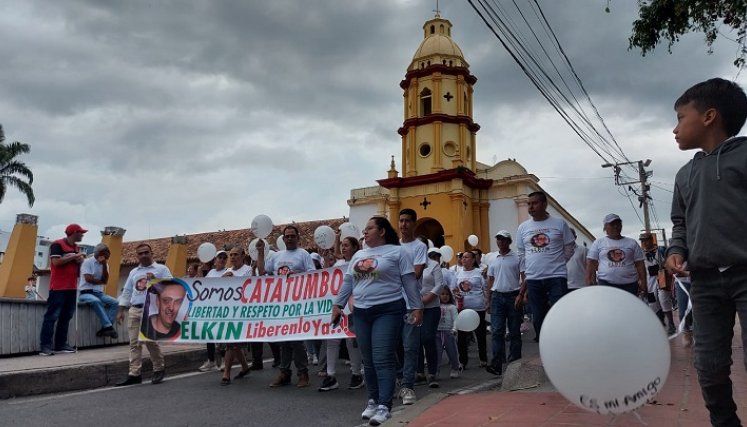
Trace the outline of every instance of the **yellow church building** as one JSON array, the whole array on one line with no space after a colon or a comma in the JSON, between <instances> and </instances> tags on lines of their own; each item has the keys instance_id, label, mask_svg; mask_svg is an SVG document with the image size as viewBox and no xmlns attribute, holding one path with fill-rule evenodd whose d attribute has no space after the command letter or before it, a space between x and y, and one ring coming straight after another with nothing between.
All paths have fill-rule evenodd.
<instances>
[{"instance_id":1,"label":"yellow church building","mask_svg":"<svg viewBox=\"0 0 747 427\"><path fill-rule=\"evenodd\" d=\"M498 249L492 235L505 228L513 234L520 223L529 218L526 207L528 193L544 190L538 185L539 179L514 160L508 159L491 166L477 162L477 133L481 127L473 121L473 95L477 79L470 71L461 49L453 40L451 22L437 14L423 25L423 40L415 52L402 81L404 121L398 131L401 138L401 177L393 157L386 178L377 180L378 186L352 189L348 200L350 221L362 228L370 216L384 215L396 226L400 209L411 208L417 212L416 235L426 236L438 247L446 244L459 251L471 248L467 241L468 236L474 234L479 238L478 247L486 253ZM548 211L553 215L561 217L578 232L578 244L593 242L594 236L554 199L548 193Z\"/></svg>"}]
</instances>

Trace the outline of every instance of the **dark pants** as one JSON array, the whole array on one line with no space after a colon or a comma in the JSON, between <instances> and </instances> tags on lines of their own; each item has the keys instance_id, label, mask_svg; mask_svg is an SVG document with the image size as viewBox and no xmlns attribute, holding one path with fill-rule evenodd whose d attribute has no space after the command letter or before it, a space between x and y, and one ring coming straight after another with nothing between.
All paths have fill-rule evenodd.
<instances>
[{"instance_id":1,"label":"dark pants","mask_svg":"<svg viewBox=\"0 0 747 427\"><path fill-rule=\"evenodd\" d=\"M263 360L263 352L264 342L252 342L250 345L253 360L252 364L255 366L262 366ZM279 362L281 359L281 352L280 347L278 343L273 342L268 344L274 357L274 362Z\"/></svg>"},{"instance_id":2,"label":"dark pants","mask_svg":"<svg viewBox=\"0 0 747 427\"><path fill-rule=\"evenodd\" d=\"M397 342L402 333L403 316L407 312L404 299L392 302L373 306L369 308L362 308L356 307L353 312L353 316L356 327L357 340L361 353L368 398L374 400L376 404L384 405L391 409L394 392L397 367L395 353Z\"/></svg>"},{"instance_id":3,"label":"dark pants","mask_svg":"<svg viewBox=\"0 0 747 427\"><path fill-rule=\"evenodd\" d=\"M428 364L428 375L436 375L438 368L438 360L439 346L437 336L438 325L440 321L441 311L440 307L434 307L432 308L427 308L423 310L423 321L420 330L420 341L422 348L418 353L418 363L417 372L424 373L425 364L426 360ZM423 348L426 353L423 354Z\"/></svg>"},{"instance_id":4,"label":"dark pants","mask_svg":"<svg viewBox=\"0 0 747 427\"><path fill-rule=\"evenodd\" d=\"M531 310L536 337L540 338L541 327L545 317L551 306L567 293L567 279L564 277L553 277L539 280L529 279L526 280L528 303Z\"/></svg>"},{"instance_id":5,"label":"dark pants","mask_svg":"<svg viewBox=\"0 0 747 427\"><path fill-rule=\"evenodd\" d=\"M597 284L604 286L608 286L616 288L627 292L631 294L636 297L638 296L638 283L636 282L624 284L618 284L605 281L606 280L599 279Z\"/></svg>"},{"instance_id":6,"label":"dark pants","mask_svg":"<svg viewBox=\"0 0 747 427\"><path fill-rule=\"evenodd\" d=\"M77 299L77 290L68 290L58 291L50 290L47 302L47 310L44 316L40 336L40 343L42 348L52 348L52 338L54 334L54 350L58 350L67 345L69 322L72 318L76 309Z\"/></svg>"},{"instance_id":7,"label":"dark pants","mask_svg":"<svg viewBox=\"0 0 747 427\"><path fill-rule=\"evenodd\" d=\"M506 360L505 340L504 333L508 324L510 348L509 349L509 360L521 359L522 345L520 327L523 320L522 312L515 307L515 301L520 291L508 292L505 293L494 291L491 298L491 313L492 347L493 357L491 361L491 366L499 372L502 372L502 365Z\"/></svg>"},{"instance_id":8,"label":"dark pants","mask_svg":"<svg viewBox=\"0 0 747 427\"><path fill-rule=\"evenodd\" d=\"M485 318L485 311L479 311L475 310L479 316L480 321L477 328L474 331L477 340L478 352L479 358L481 362L487 362L487 351L486 330L487 324ZM460 362L464 368L467 366L468 358L469 342L472 332L468 332L458 331L457 344Z\"/></svg>"},{"instance_id":9,"label":"dark pants","mask_svg":"<svg viewBox=\"0 0 747 427\"><path fill-rule=\"evenodd\" d=\"M706 271L692 271L691 298L694 320L694 362L705 403L710 413L712 426L737 426L741 425L736 412L737 408L732 396L732 383L730 376L732 361L732 344L735 319L735 314L739 315L741 326L743 352L747 346L747 266L735 266L722 273L715 269ZM747 357L745 357L745 369L747 369Z\"/></svg>"},{"instance_id":10,"label":"dark pants","mask_svg":"<svg viewBox=\"0 0 747 427\"><path fill-rule=\"evenodd\" d=\"M293 371L290 369L291 361L295 364L298 374L308 374L308 360L305 345L303 341L289 341L280 343L281 362L280 367L281 372L291 375Z\"/></svg>"}]
</instances>

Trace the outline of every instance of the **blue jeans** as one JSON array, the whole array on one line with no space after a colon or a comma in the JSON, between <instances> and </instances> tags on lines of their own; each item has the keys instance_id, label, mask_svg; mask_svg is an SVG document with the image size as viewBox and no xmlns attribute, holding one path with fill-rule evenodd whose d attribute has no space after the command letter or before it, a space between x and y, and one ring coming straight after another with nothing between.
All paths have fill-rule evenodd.
<instances>
[{"instance_id":1,"label":"blue jeans","mask_svg":"<svg viewBox=\"0 0 747 427\"><path fill-rule=\"evenodd\" d=\"M625 284L617 284L606 281L602 279L598 279L598 285L614 287L619 289L630 293L637 298L638 295L638 283L636 282Z\"/></svg>"},{"instance_id":2,"label":"blue jeans","mask_svg":"<svg viewBox=\"0 0 747 427\"><path fill-rule=\"evenodd\" d=\"M438 361L439 345L437 337L437 333L438 325L440 321L441 311L440 307L434 307L432 308L427 308L423 310L423 322L419 332L421 345L425 352L424 355L422 350L418 350L418 355L417 372L424 373L425 362L427 359L428 365L428 375L436 375L439 366Z\"/></svg>"},{"instance_id":3,"label":"blue jeans","mask_svg":"<svg viewBox=\"0 0 747 427\"><path fill-rule=\"evenodd\" d=\"M50 290L47 302L47 310L44 316L40 336L40 342L42 349L51 348L55 350L59 350L67 345L69 322L73 317L76 307L76 302L77 290L68 290L58 291ZM52 347L52 338L54 334L54 347Z\"/></svg>"},{"instance_id":4,"label":"blue jeans","mask_svg":"<svg viewBox=\"0 0 747 427\"><path fill-rule=\"evenodd\" d=\"M506 360L505 340L504 333L508 324L510 346L509 349L509 360L521 359L522 345L520 327L523 320L523 316L520 310L516 310L515 301L519 293L518 291L502 293L493 290L491 300L492 356L491 366L499 372L502 372L502 365Z\"/></svg>"},{"instance_id":5,"label":"blue jeans","mask_svg":"<svg viewBox=\"0 0 747 427\"><path fill-rule=\"evenodd\" d=\"M118 300L100 291L94 291L91 293L81 293L79 296L79 302L90 304L100 321L103 328L111 327L115 321L118 309Z\"/></svg>"},{"instance_id":6,"label":"blue jeans","mask_svg":"<svg viewBox=\"0 0 747 427\"><path fill-rule=\"evenodd\" d=\"M532 279L526 279L528 301L532 314L534 327L536 335L536 339L540 338L541 327L545 317L551 306L567 293L567 279L564 277L554 277L550 278L536 280Z\"/></svg>"},{"instance_id":7,"label":"blue jeans","mask_svg":"<svg viewBox=\"0 0 747 427\"><path fill-rule=\"evenodd\" d=\"M378 404L385 405L391 410L396 378L396 361L395 352L398 340L402 332L403 317L406 312L405 301L401 299L394 302L377 305L369 308L354 308L353 315L358 343L364 366L364 374L368 397Z\"/></svg>"},{"instance_id":8,"label":"blue jeans","mask_svg":"<svg viewBox=\"0 0 747 427\"><path fill-rule=\"evenodd\" d=\"M689 300L688 295L680 287L675 281L674 286L676 286L676 295L680 321L682 320L685 315ZM687 315L685 322L684 331L692 331L693 316L691 311L691 313ZM683 282L683 284L688 293L690 292L691 286L690 282Z\"/></svg>"},{"instance_id":9,"label":"blue jeans","mask_svg":"<svg viewBox=\"0 0 747 427\"><path fill-rule=\"evenodd\" d=\"M401 338L403 346L403 353L398 365L402 370L402 387L413 389L414 387L415 376L418 364L418 354L421 348L421 344L420 327L417 327L406 321L403 316L403 321L401 333Z\"/></svg>"},{"instance_id":10,"label":"blue jeans","mask_svg":"<svg viewBox=\"0 0 747 427\"><path fill-rule=\"evenodd\" d=\"M713 426L734 426L741 425L737 413L737 407L733 399L732 384L730 377L732 361L732 342L736 313L741 323L743 351L747 348L747 267L741 265L730 268L722 273L716 269L703 271L691 270L691 299L693 307L694 327L694 362L705 404L710 413L710 419ZM745 369L747 369L747 356L745 359Z\"/></svg>"}]
</instances>

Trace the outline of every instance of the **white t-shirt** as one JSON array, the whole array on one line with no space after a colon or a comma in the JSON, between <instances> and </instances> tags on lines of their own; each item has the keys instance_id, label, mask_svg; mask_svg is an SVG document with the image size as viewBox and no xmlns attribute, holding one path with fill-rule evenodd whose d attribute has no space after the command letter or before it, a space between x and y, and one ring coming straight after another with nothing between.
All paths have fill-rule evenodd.
<instances>
[{"instance_id":1,"label":"white t-shirt","mask_svg":"<svg viewBox=\"0 0 747 427\"><path fill-rule=\"evenodd\" d=\"M463 308L467 309L471 309L479 311L483 311L486 309L485 292L486 284L480 270L475 268L469 271L465 270L460 271L456 276L457 286L464 296L463 302L464 302Z\"/></svg>"},{"instance_id":2,"label":"white t-shirt","mask_svg":"<svg viewBox=\"0 0 747 427\"><path fill-rule=\"evenodd\" d=\"M400 242L401 246L407 250L413 260L413 265L426 265L428 262L427 254L428 246L418 239L406 243Z\"/></svg>"},{"instance_id":3,"label":"white t-shirt","mask_svg":"<svg viewBox=\"0 0 747 427\"><path fill-rule=\"evenodd\" d=\"M316 270L316 268L310 255L306 250L298 248L293 250L283 250L276 253L268 260L266 261L265 270L267 274L278 275L286 275L292 273L298 273Z\"/></svg>"},{"instance_id":4,"label":"white t-shirt","mask_svg":"<svg viewBox=\"0 0 747 427\"><path fill-rule=\"evenodd\" d=\"M227 272L232 272L234 278L235 277L244 277L251 276L252 272L252 270L251 266L245 264L240 267L241 268L235 269L232 267L227 268L224 272L224 274Z\"/></svg>"},{"instance_id":5,"label":"white t-shirt","mask_svg":"<svg viewBox=\"0 0 747 427\"><path fill-rule=\"evenodd\" d=\"M586 280L586 265L588 250L584 245L576 245L573 255L567 264L567 284L569 289L576 289L581 288L587 285Z\"/></svg>"},{"instance_id":6,"label":"white t-shirt","mask_svg":"<svg viewBox=\"0 0 747 427\"><path fill-rule=\"evenodd\" d=\"M520 289L520 275L521 269L520 260L517 253L510 249L507 254L503 255L498 252L488 268L487 276L494 278L493 285L490 291L507 292L512 292Z\"/></svg>"},{"instance_id":7,"label":"white t-shirt","mask_svg":"<svg viewBox=\"0 0 747 427\"><path fill-rule=\"evenodd\" d=\"M442 268L442 274L445 282L449 289L452 289L456 287L456 276L455 272L447 268Z\"/></svg>"},{"instance_id":8,"label":"white t-shirt","mask_svg":"<svg viewBox=\"0 0 747 427\"><path fill-rule=\"evenodd\" d=\"M435 308L440 306L440 301L438 297L445 284L441 268L438 262L432 260L428 260L428 263L423 272L422 281L421 296L424 296L430 293L436 294L436 298L428 304L424 304L424 308Z\"/></svg>"},{"instance_id":9,"label":"white t-shirt","mask_svg":"<svg viewBox=\"0 0 747 427\"><path fill-rule=\"evenodd\" d=\"M407 251L399 245L386 244L372 248L366 248L359 251L354 254L347 269L342 287L336 299L335 304L344 306L351 291L354 299L354 307L359 308L368 308L377 305L393 302L403 298L403 284L401 276L414 272L412 259ZM420 298L419 293L413 289L411 295L415 302Z\"/></svg>"},{"instance_id":10,"label":"white t-shirt","mask_svg":"<svg viewBox=\"0 0 747 427\"><path fill-rule=\"evenodd\" d=\"M207 278L216 277L222 277L223 275L227 270L226 268L220 269L222 270L217 270L214 268L207 273L205 277Z\"/></svg>"},{"instance_id":11,"label":"white t-shirt","mask_svg":"<svg viewBox=\"0 0 747 427\"><path fill-rule=\"evenodd\" d=\"M99 280L102 279L104 264L99 263L93 256L85 259L81 265L80 271L79 288L81 290L91 290L103 292L105 285L103 284L98 284L88 283L85 278L85 275L88 274Z\"/></svg>"},{"instance_id":12,"label":"white t-shirt","mask_svg":"<svg viewBox=\"0 0 747 427\"><path fill-rule=\"evenodd\" d=\"M517 250L519 257L524 259L526 279L533 280L538 280L556 277L567 277L566 261L564 253L564 246L570 244L575 240L568 225L563 219L550 216L542 221L536 221L531 218L519 225L517 232Z\"/></svg>"},{"instance_id":13,"label":"white t-shirt","mask_svg":"<svg viewBox=\"0 0 747 427\"><path fill-rule=\"evenodd\" d=\"M635 262L643 261L645 257L642 250L637 241L630 238L624 237L620 239L612 239L604 235L593 242L588 252L587 258L598 262L598 268L597 270L598 278L613 284L625 284L636 283L638 280L638 275L635 266Z\"/></svg>"},{"instance_id":14,"label":"white t-shirt","mask_svg":"<svg viewBox=\"0 0 747 427\"><path fill-rule=\"evenodd\" d=\"M148 280L146 275L151 272L155 278L159 279L172 277L170 270L165 265L154 263L149 266L137 266L131 270L126 281L119 299L119 306L128 306L136 304L144 304L146 297Z\"/></svg>"}]
</instances>

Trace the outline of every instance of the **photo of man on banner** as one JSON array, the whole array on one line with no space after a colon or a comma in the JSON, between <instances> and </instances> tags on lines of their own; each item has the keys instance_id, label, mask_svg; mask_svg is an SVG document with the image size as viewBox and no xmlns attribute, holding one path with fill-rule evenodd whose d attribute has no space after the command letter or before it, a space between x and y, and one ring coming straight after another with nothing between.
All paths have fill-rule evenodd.
<instances>
[{"instance_id":1,"label":"photo of man on banner","mask_svg":"<svg viewBox=\"0 0 747 427\"><path fill-rule=\"evenodd\" d=\"M186 317L189 304L184 304L189 289L186 283L179 279L171 278L150 282L145 303L140 332L140 340L175 340L180 336L181 323Z\"/></svg>"}]
</instances>

